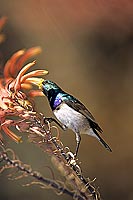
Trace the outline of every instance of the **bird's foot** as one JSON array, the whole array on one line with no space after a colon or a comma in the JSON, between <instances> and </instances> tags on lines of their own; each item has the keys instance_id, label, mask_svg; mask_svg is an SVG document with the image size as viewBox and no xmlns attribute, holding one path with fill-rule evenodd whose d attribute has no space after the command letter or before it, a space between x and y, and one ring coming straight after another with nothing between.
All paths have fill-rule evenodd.
<instances>
[{"instance_id":1,"label":"bird's foot","mask_svg":"<svg viewBox=\"0 0 133 200\"><path fill-rule=\"evenodd\" d=\"M51 117L45 117L44 119L44 123L50 123L55 122L61 129L65 131L67 128L65 125L61 125L57 120Z\"/></svg>"},{"instance_id":2,"label":"bird's foot","mask_svg":"<svg viewBox=\"0 0 133 200\"><path fill-rule=\"evenodd\" d=\"M75 159L77 157L78 153L79 145L77 145L76 148L74 155Z\"/></svg>"},{"instance_id":3,"label":"bird's foot","mask_svg":"<svg viewBox=\"0 0 133 200\"><path fill-rule=\"evenodd\" d=\"M78 155L74 153L74 157L76 158L77 156Z\"/></svg>"},{"instance_id":4,"label":"bird's foot","mask_svg":"<svg viewBox=\"0 0 133 200\"><path fill-rule=\"evenodd\" d=\"M67 157L68 158L66 158L69 163L70 160L74 160L75 158L74 154L73 153L69 151L69 152L66 153Z\"/></svg>"},{"instance_id":5,"label":"bird's foot","mask_svg":"<svg viewBox=\"0 0 133 200\"><path fill-rule=\"evenodd\" d=\"M61 127L65 132L67 129L68 128L64 125L61 125Z\"/></svg>"}]
</instances>

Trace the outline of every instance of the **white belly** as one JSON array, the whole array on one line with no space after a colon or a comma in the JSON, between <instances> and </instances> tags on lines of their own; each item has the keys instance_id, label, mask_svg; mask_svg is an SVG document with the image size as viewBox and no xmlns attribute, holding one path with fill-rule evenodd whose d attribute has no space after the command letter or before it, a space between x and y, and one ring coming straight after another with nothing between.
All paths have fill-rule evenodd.
<instances>
[{"instance_id":1,"label":"white belly","mask_svg":"<svg viewBox=\"0 0 133 200\"><path fill-rule=\"evenodd\" d=\"M89 128L89 124L87 118L85 117L80 113L76 111L67 105L68 104L62 103L59 109L60 110L55 110L54 113L57 119L63 124L70 129L72 129L74 132L79 133L83 132L87 127L87 129Z\"/></svg>"}]
</instances>

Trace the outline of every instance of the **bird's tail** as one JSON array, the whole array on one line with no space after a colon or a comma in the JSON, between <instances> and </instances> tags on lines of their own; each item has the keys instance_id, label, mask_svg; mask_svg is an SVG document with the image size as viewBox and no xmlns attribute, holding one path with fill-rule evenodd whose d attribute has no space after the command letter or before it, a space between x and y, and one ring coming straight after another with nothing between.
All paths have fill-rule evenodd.
<instances>
[{"instance_id":1,"label":"bird's tail","mask_svg":"<svg viewBox=\"0 0 133 200\"><path fill-rule=\"evenodd\" d=\"M109 151L112 152L112 150L109 146L102 138L95 129L90 128L90 135L91 135L97 138L100 143Z\"/></svg>"},{"instance_id":2,"label":"bird's tail","mask_svg":"<svg viewBox=\"0 0 133 200\"><path fill-rule=\"evenodd\" d=\"M98 135L98 139L103 146L109 151L112 152L112 150L106 142L99 136Z\"/></svg>"}]
</instances>

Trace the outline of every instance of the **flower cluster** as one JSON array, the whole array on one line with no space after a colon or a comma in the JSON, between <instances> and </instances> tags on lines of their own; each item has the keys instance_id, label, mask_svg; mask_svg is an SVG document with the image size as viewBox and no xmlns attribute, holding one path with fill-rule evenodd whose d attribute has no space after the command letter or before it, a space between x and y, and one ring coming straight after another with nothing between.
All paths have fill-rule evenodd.
<instances>
[{"instance_id":1,"label":"flower cluster","mask_svg":"<svg viewBox=\"0 0 133 200\"><path fill-rule=\"evenodd\" d=\"M34 47L27 50L22 50L18 51L12 55L12 56L7 62L4 67L3 78L0 79L0 123L1 121L0 127L6 134L16 142L20 142L21 141L21 137L19 137L15 134L8 128L11 126L15 126L21 121L16 121L11 118L11 119L8 117L13 116L17 116L17 117L21 116L24 111L27 110L33 110L33 106L31 101L29 99L34 96L37 96L42 95L41 91L35 90L31 90L33 82L35 84L36 82L41 80L40 78L36 78L36 77L41 75L41 76L45 75L49 72L45 70L35 70L25 74L28 70L36 64L36 61L31 62L27 64L23 67L23 65L27 60L28 59L36 55L41 52L41 48L39 47ZM22 93L23 89L30 91L29 93L23 92ZM3 141L3 137L1 134L0 137L1 142Z\"/></svg>"}]
</instances>

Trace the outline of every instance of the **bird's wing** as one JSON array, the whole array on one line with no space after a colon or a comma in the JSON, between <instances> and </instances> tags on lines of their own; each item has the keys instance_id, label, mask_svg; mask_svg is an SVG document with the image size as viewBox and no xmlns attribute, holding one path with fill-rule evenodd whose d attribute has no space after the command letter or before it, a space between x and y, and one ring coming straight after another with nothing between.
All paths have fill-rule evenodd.
<instances>
[{"instance_id":1,"label":"bird's wing","mask_svg":"<svg viewBox=\"0 0 133 200\"><path fill-rule=\"evenodd\" d=\"M78 100L70 95L71 96L66 96L68 97L64 98L63 102L64 102L69 106L75 110L83 115L89 120L90 124L92 127L93 128L99 131L99 132L103 132L102 130L95 120L95 118L93 116L83 104Z\"/></svg>"}]
</instances>

